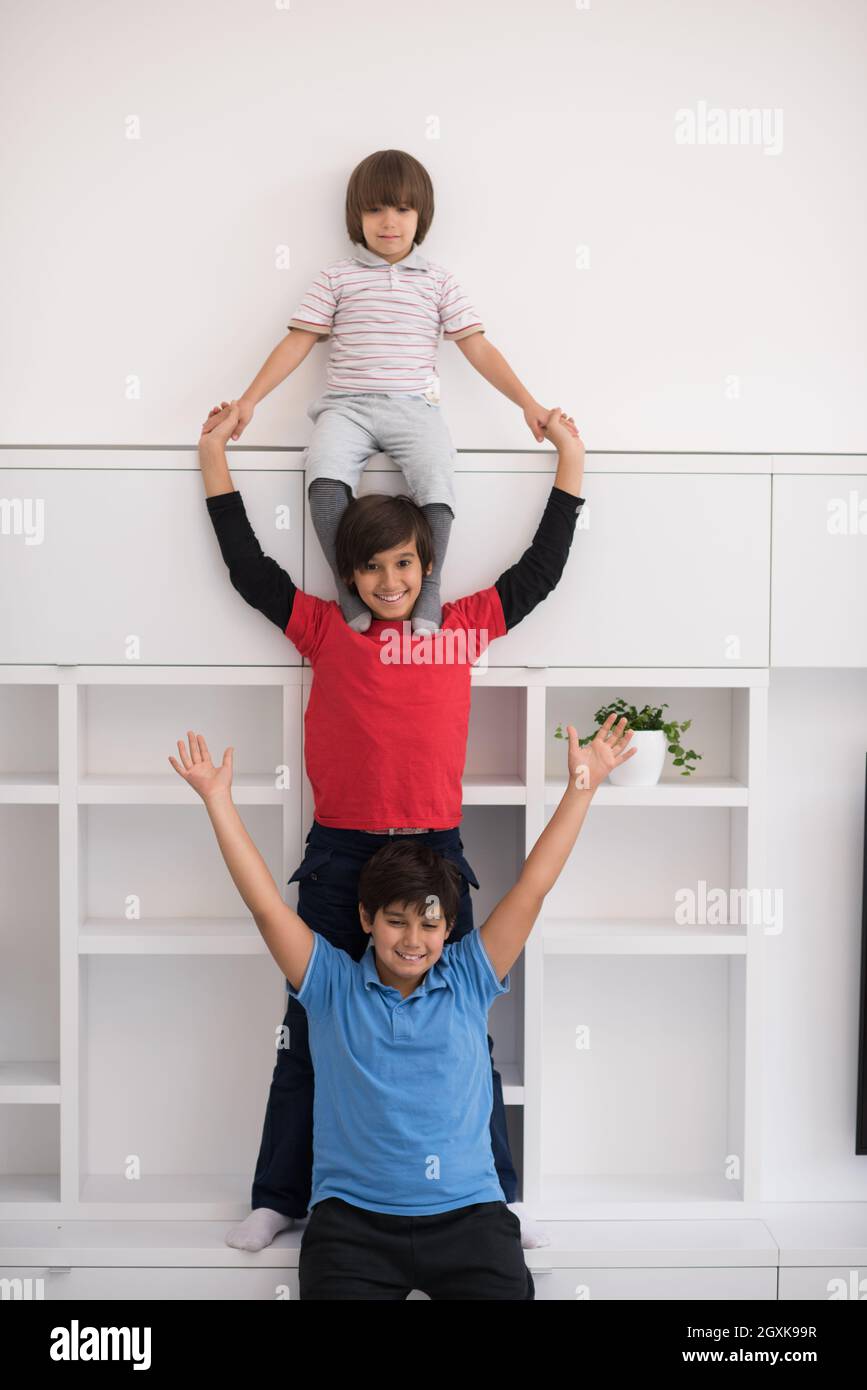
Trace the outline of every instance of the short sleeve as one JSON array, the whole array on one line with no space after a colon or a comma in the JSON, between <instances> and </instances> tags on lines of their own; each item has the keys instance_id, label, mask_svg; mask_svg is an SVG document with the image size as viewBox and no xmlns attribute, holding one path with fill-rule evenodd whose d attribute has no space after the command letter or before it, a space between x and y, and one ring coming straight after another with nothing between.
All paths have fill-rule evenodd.
<instances>
[{"instance_id":1,"label":"short sleeve","mask_svg":"<svg viewBox=\"0 0 867 1390\"><path fill-rule=\"evenodd\" d=\"M349 987L349 974L354 964L351 957L345 952L336 948L318 932L313 932L313 948L300 988L296 990L287 979L286 984L287 993L302 1005L310 1018L322 1017L330 1011L334 999L338 992L346 993Z\"/></svg>"},{"instance_id":2,"label":"short sleeve","mask_svg":"<svg viewBox=\"0 0 867 1390\"><path fill-rule=\"evenodd\" d=\"M292 643L301 655L312 662L316 660L330 625L340 611L336 604L297 589L290 619L285 630L285 635Z\"/></svg>"},{"instance_id":3,"label":"short sleeve","mask_svg":"<svg viewBox=\"0 0 867 1390\"><path fill-rule=\"evenodd\" d=\"M303 297L297 304L288 324L288 328L297 328L307 331L317 331L322 337L330 334L336 307L336 299L328 272L323 270L314 280Z\"/></svg>"},{"instance_id":4,"label":"short sleeve","mask_svg":"<svg viewBox=\"0 0 867 1390\"><path fill-rule=\"evenodd\" d=\"M511 982L509 973L500 981L485 950L480 930L475 927L457 942L447 948L450 967L455 973L456 988L486 1017L494 998L510 992Z\"/></svg>"},{"instance_id":5,"label":"short sleeve","mask_svg":"<svg viewBox=\"0 0 867 1390\"><path fill-rule=\"evenodd\" d=\"M442 285L439 306L439 315L444 338L448 340L457 340L476 332L484 331L484 326L478 314L462 288L450 273L447 273Z\"/></svg>"},{"instance_id":6,"label":"short sleeve","mask_svg":"<svg viewBox=\"0 0 867 1390\"><path fill-rule=\"evenodd\" d=\"M506 635L507 629L502 603L498 591L493 585L486 589L444 605L442 624L444 630L456 629L468 633L466 645L471 663L486 650L491 641Z\"/></svg>"}]
</instances>

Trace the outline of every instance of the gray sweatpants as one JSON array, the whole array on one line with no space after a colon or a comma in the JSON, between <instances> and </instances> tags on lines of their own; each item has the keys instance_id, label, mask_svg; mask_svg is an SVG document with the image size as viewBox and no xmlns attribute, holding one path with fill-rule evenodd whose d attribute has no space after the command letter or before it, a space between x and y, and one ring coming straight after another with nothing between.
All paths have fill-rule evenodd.
<instances>
[{"instance_id":1,"label":"gray sweatpants","mask_svg":"<svg viewBox=\"0 0 867 1390\"><path fill-rule=\"evenodd\" d=\"M307 487L318 477L346 482L356 497L359 480L371 453L385 452L402 471L411 498L420 506L442 502L455 511L453 476L456 453L439 406L427 401L421 394L372 392L352 393L326 391L310 404L306 414L314 421L313 435L304 457Z\"/></svg>"}]
</instances>

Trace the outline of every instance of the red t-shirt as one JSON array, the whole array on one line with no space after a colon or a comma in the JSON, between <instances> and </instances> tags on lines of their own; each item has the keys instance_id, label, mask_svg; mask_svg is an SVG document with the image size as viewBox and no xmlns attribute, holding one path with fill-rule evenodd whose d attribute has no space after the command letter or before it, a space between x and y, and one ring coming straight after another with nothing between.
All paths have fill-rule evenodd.
<instances>
[{"instance_id":1,"label":"red t-shirt","mask_svg":"<svg viewBox=\"0 0 867 1390\"><path fill-rule=\"evenodd\" d=\"M473 595L443 606L442 635L416 637L403 623L374 618L364 634L348 628L338 604L297 590L285 634L313 667L313 681L305 716L305 762L314 795L315 819L324 826L373 830L399 826L444 829L460 825L471 693L471 665L492 641L507 632L501 600L494 585Z\"/></svg>"}]
</instances>

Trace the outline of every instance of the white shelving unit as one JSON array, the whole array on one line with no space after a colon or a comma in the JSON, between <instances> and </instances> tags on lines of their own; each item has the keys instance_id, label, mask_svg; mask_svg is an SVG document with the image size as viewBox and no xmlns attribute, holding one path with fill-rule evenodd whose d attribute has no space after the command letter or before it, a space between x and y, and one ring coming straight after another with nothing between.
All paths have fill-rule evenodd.
<instances>
[{"instance_id":1,"label":"white shelving unit","mask_svg":"<svg viewBox=\"0 0 867 1390\"><path fill-rule=\"evenodd\" d=\"M565 720L590 733L595 709L619 695L636 704L667 701L672 718L693 720L689 743L704 755L694 776L680 779L670 764L654 789L600 788L578 844L489 1020L523 1195L549 1227L553 1246L526 1252L540 1299L565 1299L587 1285L596 1297L820 1298L867 1266L864 1203L779 1201L779 1156L761 1135L763 926L744 921L684 925L674 920L674 894L697 886L765 889L767 701L773 667L864 666L851 597L866 592L867 560L855 534L825 540L828 509L867 481L865 456L629 455L588 456L588 499L562 580L538 611L491 648L489 668L475 672L461 830L466 854L481 883L473 904L479 923L512 883L564 784L565 747L552 733ZM202 509L201 482L190 450L121 450L5 450L4 492L45 499L52 544L0 548L0 588L33 597L15 606L4 628L0 689L0 1262L4 1278L44 1277L44 1297L296 1297L299 1232L286 1232L256 1258L225 1246L226 1223L245 1215L285 996L283 981L227 875L203 810L166 762L192 724L218 755L232 742L241 813L276 878L289 881L313 815L302 763L302 717L311 674L284 636L233 593L210 527L188 525ZM467 595L488 584L527 546L553 477L551 455L460 451L456 473L459 506L447 563L446 590ZM232 471L261 545L311 592L332 592L304 502L303 473L282 450L232 449ZM678 604L611 610L610 594L632 591L647 576ZM401 475L375 458L361 490L397 491ZM767 993L780 961L769 942ZM161 585L152 584L152 556L159 548ZM483 546L477 543L480 508L488 517Z\"/></svg>"},{"instance_id":2,"label":"white shelving unit","mask_svg":"<svg viewBox=\"0 0 867 1390\"><path fill-rule=\"evenodd\" d=\"M53 845L34 830L17 861L6 864L4 907L29 899L29 883L53 879L51 898L39 915L4 916L4 1032L0 1076L3 1170L0 1174L0 1213L32 1216L94 1214L222 1216L243 1209L251 1180L225 1120L221 1097L245 1097L257 1058L265 1094L270 1077L267 1026L249 1027L268 1003L279 1007L281 981L255 927L208 841L200 803L167 763L188 726L207 730L215 745L236 744L236 798L275 876L287 879L298 859L301 790L300 669L10 667L0 677L3 772L1 816L18 829L23 808L54 814ZM38 962L51 955L59 986L48 1028L16 1027L11 1013L21 993L32 993L25 1006L40 1006ZM250 1122L262 1099L250 1094L242 1124ZM231 1037L233 1058L213 1044L223 1033ZM255 965L232 964L236 956L258 956ZM121 1162L104 1160L125 1148Z\"/></svg>"},{"instance_id":3,"label":"white shelving unit","mask_svg":"<svg viewBox=\"0 0 867 1390\"><path fill-rule=\"evenodd\" d=\"M693 720L688 743L704 755L690 777L680 777L668 758L662 781L654 788L599 788L576 850L546 904L525 952L525 1195L547 1219L627 1216L661 1209L706 1216L733 1213L760 1199L761 1149L760 1120L761 1064L759 1009L763 932L761 921L678 925L675 894L704 882L715 888L761 889L765 879L765 777L768 670L547 670L542 687L528 689L529 725L540 732L532 747L526 847L531 847L563 789L564 745L551 738L555 725L572 722L582 734L593 731L595 709L620 695L637 706L667 702L669 718Z\"/></svg>"},{"instance_id":4,"label":"white shelving unit","mask_svg":"<svg viewBox=\"0 0 867 1390\"><path fill-rule=\"evenodd\" d=\"M222 1221L245 1213L273 1057L273 1031L283 1015L283 982L227 875L201 805L166 762L189 726L206 733L213 756L235 745L236 801L273 874L285 885L299 860L313 810L303 769L302 716L312 673L296 665L283 667L0 667L0 817L20 821L22 898L35 871L45 891L39 916L4 927L6 948L17 942L22 967L5 972L4 1005L33 988L46 953L55 963L58 988L53 1030L42 1028L4 1032L0 1066L4 1164L0 1177L0 1219L94 1218ZM760 1198L760 1052L757 1011L762 924L677 925L671 892L703 879L718 888L763 886L767 669L493 668L475 671L462 837L482 887L473 897L477 924L511 884L565 785L565 743L552 738L558 722L591 732L593 710L620 694L637 705L668 700L671 718L693 718L690 741L705 756L689 779L667 771L657 788L600 788L576 849L490 1018L525 1198L547 1219L657 1214L734 1215ZM576 1048L576 1029L590 1028L590 1048Z\"/></svg>"}]
</instances>

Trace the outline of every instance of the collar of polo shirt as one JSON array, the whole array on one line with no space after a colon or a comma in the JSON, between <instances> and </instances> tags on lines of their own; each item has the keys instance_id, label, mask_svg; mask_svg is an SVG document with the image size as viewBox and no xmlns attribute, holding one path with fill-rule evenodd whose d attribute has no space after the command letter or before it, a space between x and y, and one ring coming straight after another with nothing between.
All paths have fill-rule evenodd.
<instances>
[{"instance_id":1,"label":"collar of polo shirt","mask_svg":"<svg viewBox=\"0 0 867 1390\"><path fill-rule=\"evenodd\" d=\"M395 987L385 985L379 976L375 961L375 945L371 936L366 950L361 959L362 977L365 987L375 986L381 989L392 989ZM417 987L408 998L414 997L435 989L452 987L450 981L438 973L431 978L431 970L435 967L429 967L421 986ZM434 965L448 966L450 963L445 952Z\"/></svg>"},{"instance_id":2,"label":"collar of polo shirt","mask_svg":"<svg viewBox=\"0 0 867 1390\"><path fill-rule=\"evenodd\" d=\"M391 269L400 268L420 269L424 270L428 269L428 263L419 251L417 243L413 242L411 251L406 257L399 261L394 263L389 262L362 243L353 243L353 259L369 265L387 266Z\"/></svg>"}]
</instances>

